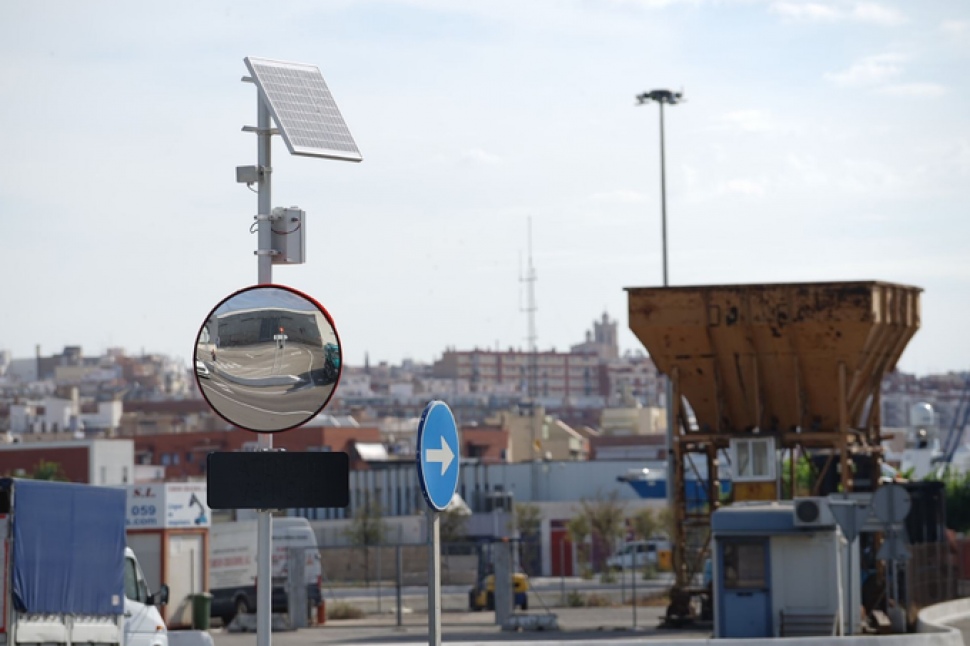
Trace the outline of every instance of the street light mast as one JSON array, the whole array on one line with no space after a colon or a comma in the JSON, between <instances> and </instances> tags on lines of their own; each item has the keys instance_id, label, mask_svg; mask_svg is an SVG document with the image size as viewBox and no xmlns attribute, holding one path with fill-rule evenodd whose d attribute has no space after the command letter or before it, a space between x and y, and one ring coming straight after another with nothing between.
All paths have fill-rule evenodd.
<instances>
[{"instance_id":1,"label":"street light mast","mask_svg":"<svg viewBox=\"0 0 970 646\"><path fill-rule=\"evenodd\" d=\"M669 286L668 277L667 227L666 218L665 155L664 130L664 104L675 105L682 101L683 93L666 90L654 90L637 95L638 106L654 101L659 104L660 112L660 152L661 186L662 230L663 276L663 287Z\"/></svg>"},{"instance_id":2,"label":"street light mast","mask_svg":"<svg viewBox=\"0 0 970 646\"><path fill-rule=\"evenodd\" d=\"M683 92L673 92L669 90L658 89L643 93L636 96L639 105L644 105L653 101L658 103L660 108L660 156L661 180L662 236L663 272L663 286L668 288L668 264L665 174L664 115L664 104L675 105L683 100ZM674 445L673 388L670 376L666 375L665 401L666 415L666 446L667 456L666 497L668 508L674 509L674 492L676 465Z\"/></svg>"}]
</instances>

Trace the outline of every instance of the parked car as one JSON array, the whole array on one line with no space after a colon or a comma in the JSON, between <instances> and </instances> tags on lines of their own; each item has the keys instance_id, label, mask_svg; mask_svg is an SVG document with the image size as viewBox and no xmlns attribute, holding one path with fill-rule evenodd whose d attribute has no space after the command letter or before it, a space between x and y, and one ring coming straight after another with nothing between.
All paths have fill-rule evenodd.
<instances>
[{"instance_id":1,"label":"parked car","mask_svg":"<svg viewBox=\"0 0 970 646\"><path fill-rule=\"evenodd\" d=\"M211 374L209 370L205 364L201 360L197 359L195 361L195 366L196 374L201 378L210 378Z\"/></svg>"},{"instance_id":2,"label":"parked car","mask_svg":"<svg viewBox=\"0 0 970 646\"><path fill-rule=\"evenodd\" d=\"M641 568L648 565L656 567L659 561L658 553L662 551L670 551L669 542L664 539L651 539L653 540L627 542L609 557L606 562L608 569L622 570L634 567Z\"/></svg>"}]
</instances>

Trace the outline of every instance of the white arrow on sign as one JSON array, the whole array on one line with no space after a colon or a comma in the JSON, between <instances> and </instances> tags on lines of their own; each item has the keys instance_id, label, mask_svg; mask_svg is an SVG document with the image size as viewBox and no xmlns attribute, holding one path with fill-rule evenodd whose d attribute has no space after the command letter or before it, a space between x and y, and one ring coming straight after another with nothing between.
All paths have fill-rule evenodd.
<instances>
[{"instance_id":1,"label":"white arrow on sign","mask_svg":"<svg viewBox=\"0 0 970 646\"><path fill-rule=\"evenodd\" d=\"M427 448L425 452L425 458L428 463L437 462L441 463L441 475L444 475L448 468L454 458L454 453L443 437L441 439L441 448L437 449L431 448Z\"/></svg>"}]
</instances>

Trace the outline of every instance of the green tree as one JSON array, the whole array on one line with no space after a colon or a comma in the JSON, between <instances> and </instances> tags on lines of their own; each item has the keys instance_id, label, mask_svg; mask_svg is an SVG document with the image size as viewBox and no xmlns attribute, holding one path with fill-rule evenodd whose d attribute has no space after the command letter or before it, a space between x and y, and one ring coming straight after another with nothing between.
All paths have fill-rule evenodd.
<instances>
[{"instance_id":1,"label":"green tree","mask_svg":"<svg viewBox=\"0 0 970 646\"><path fill-rule=\"evenodd\" d=\"M942 476L945 487L946 523L949 528L957 532L970 532L970 472L958 474L948 470Z\"/></svg>"},{"instance_id":2,"label":"green tree","mask_svg":"<svg viewBox=\"0 0 970 646\"><path fill-rule=\"evenodd\" d=\"M537 505L526 503L515 503L514 508L514 520L519 536L522 540L520 544L520 561L526 573L530 575L537 574L541 565L539 561L541 529L541 510Z\"/></svg>"},{"instance_id":3,"label":"green tree","mask_svg":"<svg viewBox=\"0 0 970 646\"><path fill-rule=\"evenodd\" d=\"M369 547L376 545L381 545L384 541L388 530L386 525L383 521L383 511L379 502L368 500L355 510L350 524L346 529L344 533L352 545L359 547L363 550L365 583L369 586Z\"/></svg>"},{"instance_id":4,"label":"green tree","mask_svg":"<svg viewBox=\"0 0 970 646\"><path fill-rule=\"evenodd\" d=\"M658 513L658 522L661 533L671 539L675 536L674 526L675 520L672 507L663 507Z\"/></svg>"},{"instance_id":5,"label":"green tree","mask_svg":"<svg viewBox=\"0 0 970 646\"><path fill-rule=\"evenodd\" d=\"M619 493L614 490L604 498L600 492L594 499L583 499L580 503L580 515L585 516L587 520L590 534L597 549L593 549L593 570L608 574L605 567L605 561L611 549L624 534L625 509L619 498Z\"/></svg>"},{"instance_id":6,"label":"green tree","mask_svg":"<svg viewBox=\"0 0 970 646\"><path fill-rule=\"evenodd\" d=\"M31 479L39 480L60 481L69 481L61 465L58 463L41 459L32 469L30 473L27 477Z\"/></svg>"},{"instance_id":7,"label":"green tree","mask_svg":"<svg viewBox=\"0 0 970 646\"><path fill-rule=\"evenodd\" d=\"M629 520L632 530L637 538L643 540L648 540L657 534L661 529L661 524L657 514L656 515L652 509L644 508L637 511Z\"/></svg>"},{"instance_id":8,"label":"green tree","mask_svg":"<svg viewBox=\"0 0 970 646\"><path fill-rule=\"evenodd\" d=\"M803 455L799 456L795 463L795 487L793 492L791 478L791 460L787 458L783 461L782 470L782 499L791 499L797 496L805 496L810 495L813 482L813 474L812 465L807 455Z\"/></svg>"},{"instance_id":9,"label":"green tree","mask_svg":"<svg viewBox=\"0 0 970 646\"><path fill-rule=\"evenodd\" d=\"M572 543L576 547L577 553L577 560L579 564L581 575L584 579L592 577L592 569L590 555L590 547L587 542L590 532L589 519L581 513L577 513L574 517L569 520L567 524L567 532Z\"/></svg>"},{"instance_id":10,"label":"green tree","mask_svg":"<svg viewBox=\"0 0 970 646\"><path fill-rule=\"evenodd\" d=\"M455 509L449 509L439 514L439 529L440 539L442 543L460 542L467 538L467 525L469 514L463 509L457 508Z\"/></svg>"}]
</instances>

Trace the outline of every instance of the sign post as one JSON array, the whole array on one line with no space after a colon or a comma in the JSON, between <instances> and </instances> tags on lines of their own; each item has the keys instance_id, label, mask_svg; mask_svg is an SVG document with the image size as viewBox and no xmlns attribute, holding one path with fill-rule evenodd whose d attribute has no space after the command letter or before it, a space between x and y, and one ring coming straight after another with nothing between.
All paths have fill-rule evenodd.
<instances>
[{"instance_id":1,"label":"sign post","mask_svg":"<svg viewBox=\"0 0 970 646\"><path fill-rule=\"evenodd\" d=\"M422 414L417 431L416 447L418 478L425 499L429 507L427 519L429 549L428 560L429 577L428 596L428 625L430 646L441 646L440 529L439 512L445 511L452 501L458 481L460 445L455 420L450 408L442 401L432 401L426 407Z\"/></svg>"},{"instance_id":2,"label":"sign post","mask_svg":"<svg viewBox=\"0 0 970 646\"><path fill-rule=\"evenodd\" d=\"M855 542L870 511L869 507L850 499L843 499L829 498L830 509L843 535L848 543L848 561L847 565L848 573L847 579L850 583L847 591L849 615L849 634L854 634L856 627L856 613L853 600L854 562ZM841 577L838 585L842 585Z\"/></svg>"}]
</instances>

